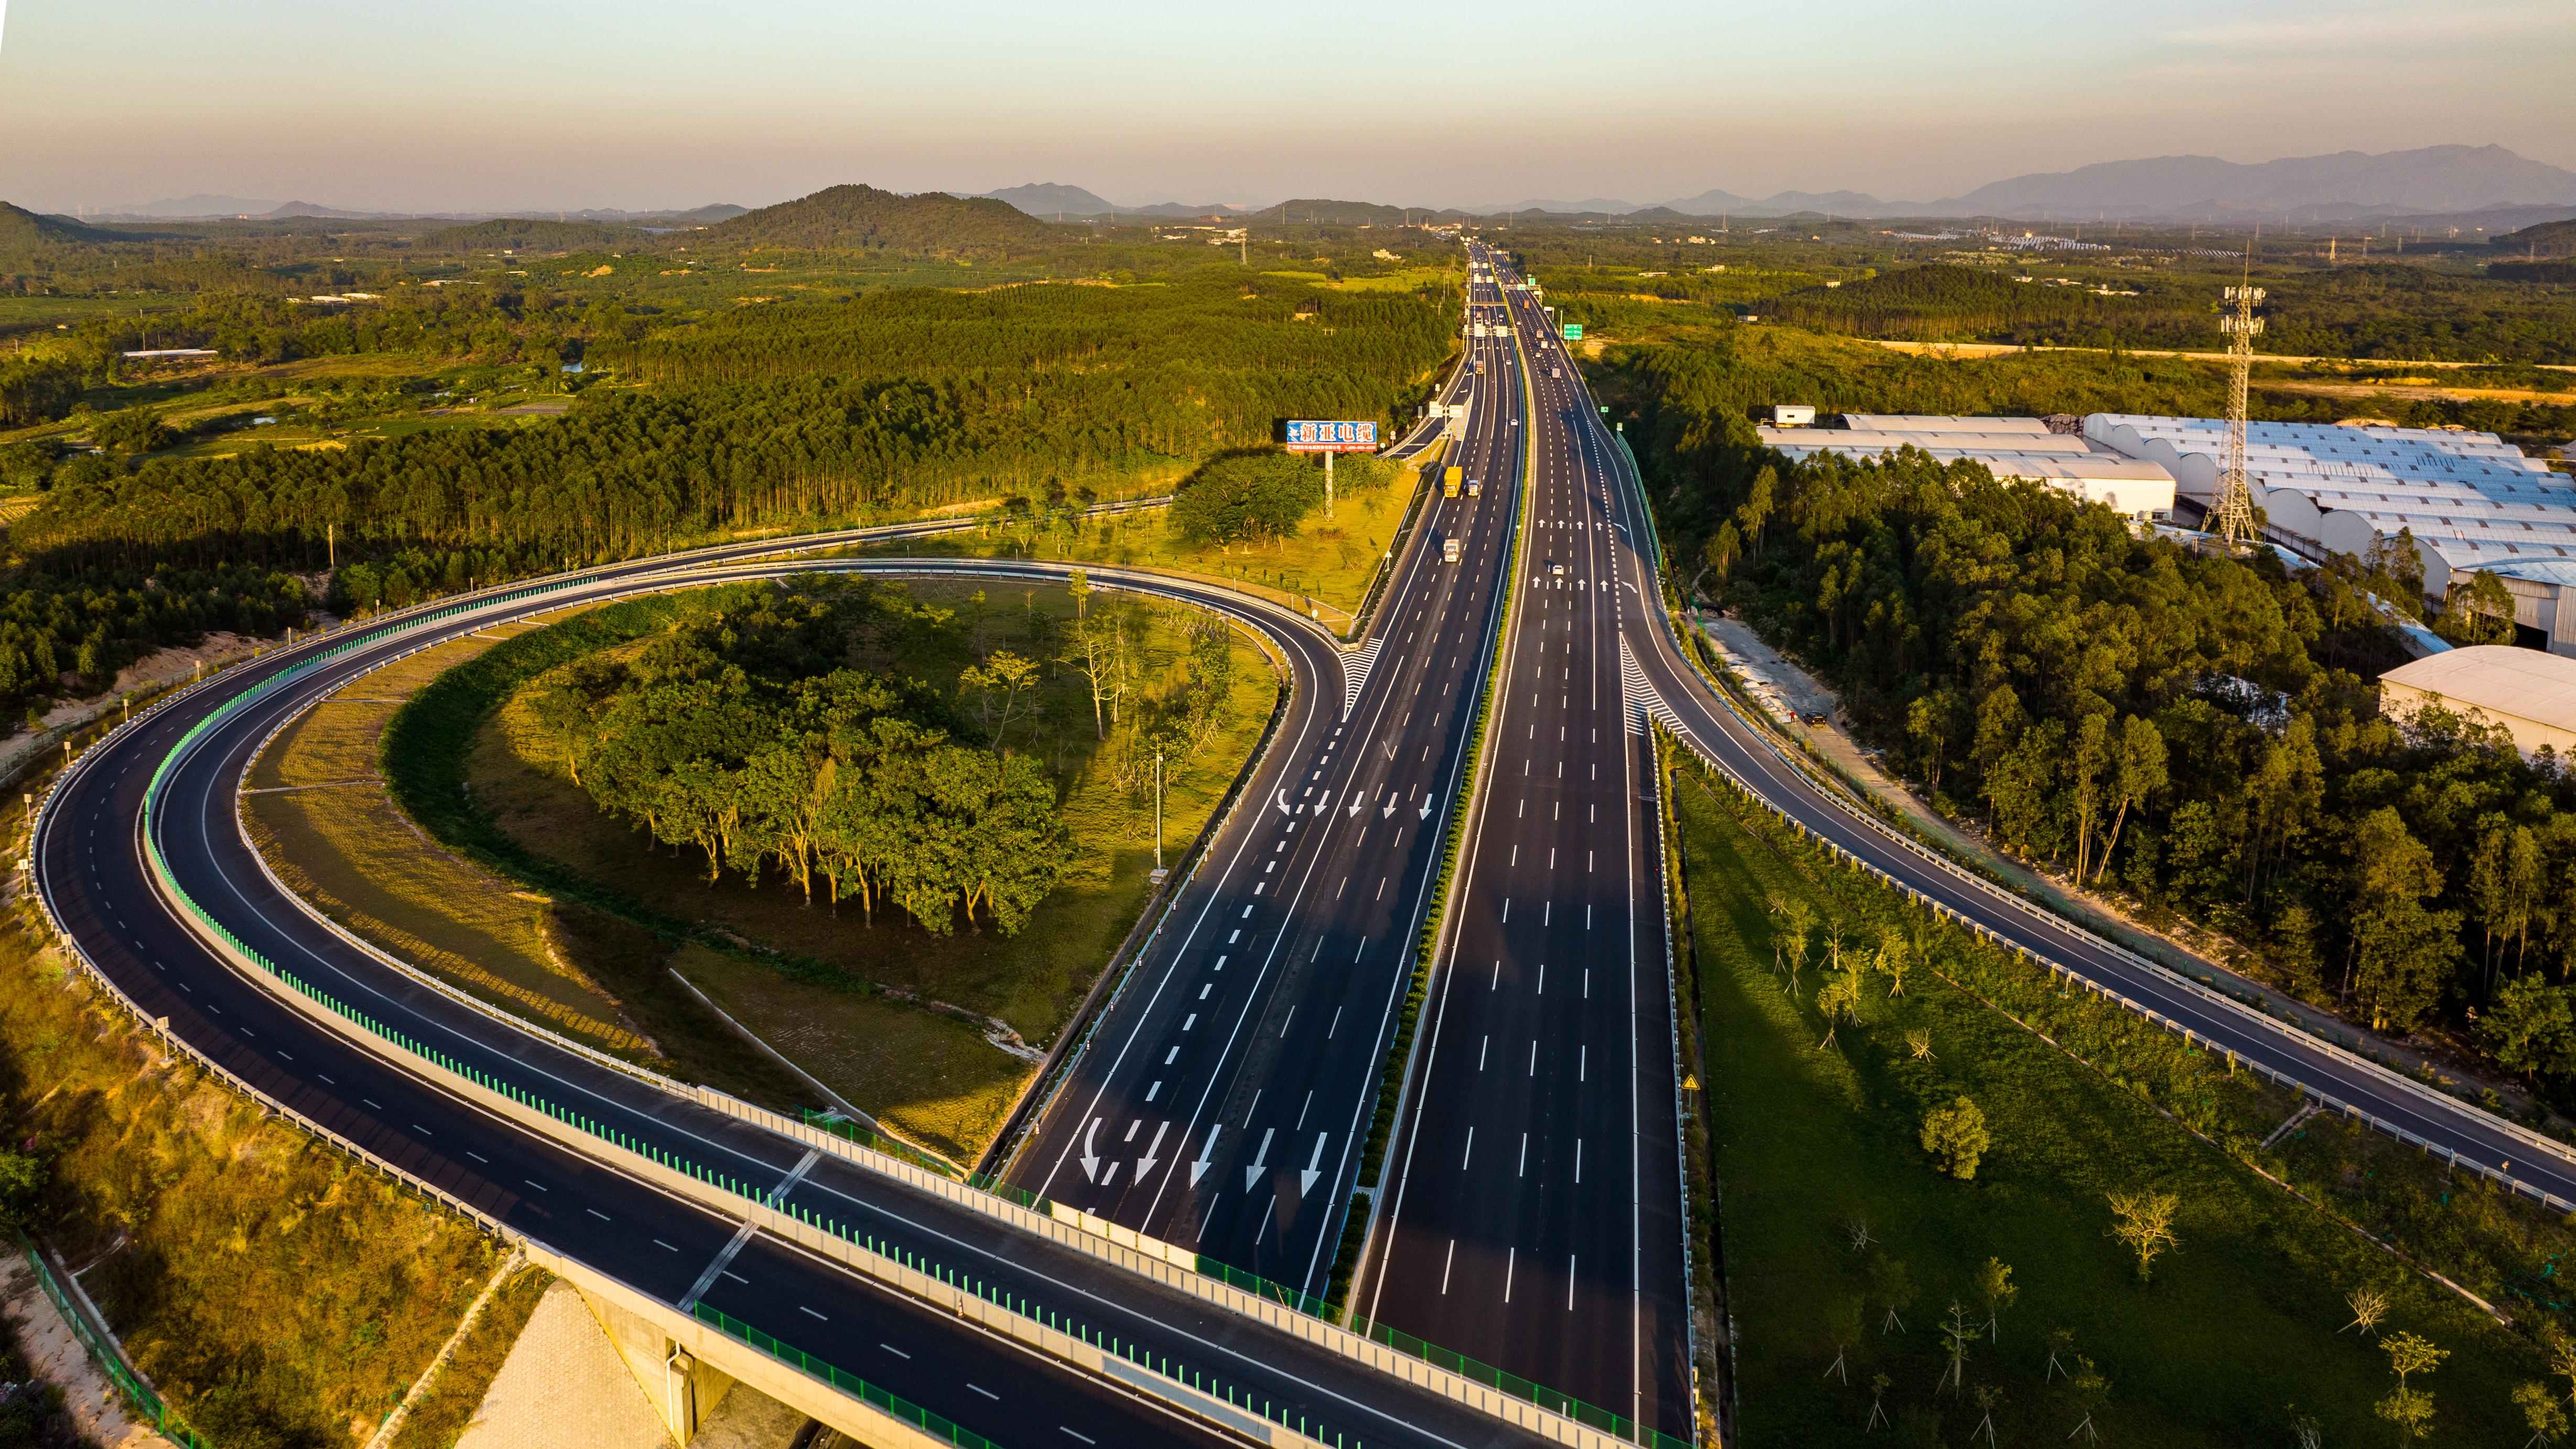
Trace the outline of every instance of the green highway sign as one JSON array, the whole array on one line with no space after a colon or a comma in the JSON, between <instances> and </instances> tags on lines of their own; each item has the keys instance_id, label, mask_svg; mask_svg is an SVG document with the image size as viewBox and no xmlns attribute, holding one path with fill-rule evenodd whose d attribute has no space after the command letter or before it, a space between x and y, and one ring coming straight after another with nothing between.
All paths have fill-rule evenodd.
<instances>
[{"instance_id":1,"label":"green highway sign","mask_svg":"<svg viewBox=\"0 0 2576 1449\"><path fill-rule=\"evenodd\" d=\"M1568 341L1581 340L1583 335L1582 325L1578 323L1565 323L1562 330L1563 339Z\"/></svg>"}]
</instances>

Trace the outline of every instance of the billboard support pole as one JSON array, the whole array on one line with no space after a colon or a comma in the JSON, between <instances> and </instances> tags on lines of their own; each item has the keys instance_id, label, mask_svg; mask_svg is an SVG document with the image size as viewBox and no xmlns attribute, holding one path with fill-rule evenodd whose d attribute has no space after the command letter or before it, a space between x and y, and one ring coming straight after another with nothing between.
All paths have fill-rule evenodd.
<instances>
[{"instance_id":1,"label":"billboard support pole","mask_svg":"<svg viewBox=\"0 0 2576 1449\"><path fill-rule=\"evenodd\" d=\"M1326 509L1328 518L1332 517L1334 510L1334 464L1335 454L1329 451L1324 454L1325 463Z\"/></svg>"}]
</instances>

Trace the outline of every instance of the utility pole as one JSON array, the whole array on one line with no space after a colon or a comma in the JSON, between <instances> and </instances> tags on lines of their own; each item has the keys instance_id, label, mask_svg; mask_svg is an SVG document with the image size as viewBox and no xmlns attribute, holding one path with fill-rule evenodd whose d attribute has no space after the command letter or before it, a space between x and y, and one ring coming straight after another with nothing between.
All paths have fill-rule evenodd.
<instances>
[{"instance_id":1,"label":"utility pole","mask_svg":"<svg viewBox=\"0 0 2576 1449\"><path fill-rule=\"evenodd\" d=\"M330 570L336 571L336 523L326 523L326 547Z\"/></svg>"},{"instance_id":2,"label":"utility pole","mask_svg":"<svg viewBox=\"0 0 2576 1449\"><path fill-rule=\"evenodd\" d=\"M1164 853L1163 831L1164 755L1158 750L1155 760L1155 850L1156 864L1151 874L1151 883L1159 887L1167 877L1168 873L1163 863Z\"/></svg>"}]
</instances>

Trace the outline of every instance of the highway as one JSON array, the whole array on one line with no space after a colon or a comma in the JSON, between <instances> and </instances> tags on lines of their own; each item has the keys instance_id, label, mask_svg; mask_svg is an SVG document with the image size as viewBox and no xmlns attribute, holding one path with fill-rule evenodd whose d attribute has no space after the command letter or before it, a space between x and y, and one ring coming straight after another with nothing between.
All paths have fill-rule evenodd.
<instances>
[{"instance_id":1,"label":"highway","mask_svg":"<svg viewBox=\"0 0 2576 1449\"><path fill-rule=\"evenodd\" d=\"M1526 1442L1501 1422L1287 1335L732 1117L464 1004L354 947L291 898L261 869L234 815L241 779L262 740L311 702L405 651L502 621L621 594L826 568L887 573L962 572L997 578L1058 577L1068 565L873 559L790 563L735 561L780 547L775 541L707 555L685 576L643 565L602 572L551 592L334 636L216 676L82 754L48 797L34 848L35 883L64 931L137 1009L254 1091L503 1226L572 1256L664 1303L718 1310L973 1431L1006 1443L1186 1444L1218 1438L1209 1426L1021 1349L808 1251L654 1184L625 1153L580 1148L506 1118L421 1063L427 1051L524 1097L557 1103L633 1150L749 1186L789 1213L829 1220L916 1267L1162 1366L1330 1443L1450 1445ZM1339 662L1330 640L1292 615L1223 587L1094 568L1095 585L1190 601L1262 631L1287 657L1296 689L1289 730L1311 729L1340 712ZM325 1028L268 979L207 945L155 884L142 832L146 783L193 727L246 694L168 767L150 826L175 883L249 950L370 1017L415 1047L409 1054ZM300 663L307 666L273 690L254 689ZM1283 756L1259 765L1272 780Z\"/></svg>"},{"instance_id":2,"label":"highway","mask_svg":"<svg viewBox=\"0 0 2576 1449\"><path fill-rule=\"evenodd\" d=\"M1429 502L1365 647L1347 657L1306 621L1224 586L1094 567L1093 582L1210 608L1264 634L1287 660L1293 695L1243 798L1112 995L1008 1170L1015 1184L1310 1293L1319 1291L1347 1211L1405 970L1429 908L1440 834L1467 776L1468 702L1497 654L1501 686L1357 1299L1366 1315L1681 1438L1691 1425L1682 1215L1653 774L1636 721L1651 716L1786 817L1939 908L2272 1073L2533 1193L2576 1203L2576 1164L2565 1150L2143 962L1976 880L1861 815L1782 756L1691 665L1662 602L1641 486L1532 299L1479 283L1473 305L1509 309L1519 336L1476 344L1461 462L1483 496ZM1326 1443L1449 1445L1528 1442L1493 1418L731 1116L464 1005L340 938L264 874L232 815L242 775L262 739L315 699L417 646L583 601L814 569L1054 578L1070 566L1004 561L762 561L763 555L857 541L849 535L758 543L588 572L543 595L496 597L333 635L210 679L84 753L48 795L31 854L34 886L70 941L138 1010L252 1090L496 1221L673 1305L705 1304L1002 1443L1205 1444L1215 1430L1004 1341L653 1181L627 1152L695 1163L913 1262L1262 1404ZM495 1112L410 1053L326 1028L268 979L207 944L156 884L143 833L146 784L168 759L150 829L175 884L252 951L482 1079L573 1109L628 1150L571 1143ZM1522 569L1501 579L1515 527L1527 530ZM1525 413L1518 368L1537 368Z\"/></svg>"},{"instance_id":3,"label":"highway","mask_svg":"<svg viewBox=\"0 0 2576 1449\"><path fill-rule=\"evenodd\" d=\"M1630 1376L1640 1423L1679 1436L1686 1349L1675 1171L1659 889L1644 841L1656 818L1641 744L1593 743L1589 713L1655 719L1768 806L1930 906L2333 1106L2563 1211L2576 1206L2576 1160L2568 1149L2126 952L1965 872L1868 817L1786 758L1690 662L1660 597L1653 528L1636 471L1571 364L1550 377L1560 352L1537 300L1514 292L1514 316L1536 371L1530 561L1507 650L1512 681L1451 914L1458 927L1440 967L1435 1023L1417 1060L1396 1197L1371 1240L1361 1311L1600 1405ZM1580 960L1593 987L1628 974L1634 994L1586 999L1564 976ZM1599 906L1586 934L1568 934L1564 910L1580 900ZM1603 827L1625 794L1639 841ZM1618 1165L1599 1189L1590 1152L1604 1148ZM1603 1051L1631 1081L1598 1083ZM1633 920L1614 922L1624 882ZM1616 1257L1624 1245L1635 1264L1623 1283ZM1633 1123L1633 1145L1621 1141L1623 1107Z\"/></svg>"},{"instance_id":4,"label":"highway","mask_svg":"<svg viewBox=\"0 0 2576 1449\"><path fill-rule=\"evenodd\" d=\"M1387 1205L1373 1236L1359 1304L1365 1314L1677 1437L1688 1438L1693 1418L1673 1028L1652 746L1624 701L1620 639L1657 609L1650 578L1642 594L1611 474L1579 440L1587 399L1535 299L1507 292L1532 371L1528 532L1498 684L1486 773L1467 826ZM1509 262L1479 248L1508 282Z\"/></svg>"},{"instance_id":5,"label":"highway","mask_svg":"<svg viewBox=\"0 0 2576 1449\"><path fill-rule=\"evenodd\" d=\"M1338 1246L1386 1056L1461 779L1469 706L1493 647L1498 577L1514 525L1521 403L1510 339L1473 340L1458 386L1470 409L1464 439L1442 462L1460 466L1482 497L1430 495L1353 668L1346 713L1318 712L1281 733L1263 769L1276 770L1221 833L1121 982L1006 1171L1013 1184L1310 1295L1322 1295ZM1502 296L1487 282L1470 299L1500 322ZM1442 542L1460 540L1459 562L1443 562Z\"/></svg>"}]
</instances>

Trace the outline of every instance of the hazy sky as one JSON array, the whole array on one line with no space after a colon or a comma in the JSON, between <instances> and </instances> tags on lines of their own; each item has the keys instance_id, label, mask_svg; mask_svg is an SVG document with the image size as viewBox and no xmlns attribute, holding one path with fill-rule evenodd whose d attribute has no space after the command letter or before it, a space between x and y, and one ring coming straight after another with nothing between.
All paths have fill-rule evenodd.
<instances>
[{"instance_id":1,"label":"hazy sky","mask_svg":"<svg viewBox=\"0 0 2576 1449\"><path fill-rule=\"evenodd\" d=\"M776 0L404 4L306 0L0 0L0 198L45 210L132 205L196 192L394 211L765 204L841 181L966 192L1037 180L1077 183L1120 203L1325 196L1440 206L1608 196L1649 203L1720 187L1743 194L1850 188L1892 199L1931 200L2014 174L2187 151L2249 161L2338 150L2490 143L2576 169L2576 4L2566 0L2173 0L2154 6L2074 0L1557 4L1324 0L1273 8L1221 3L822 3Z\"/></svg>"}]
</instances>

